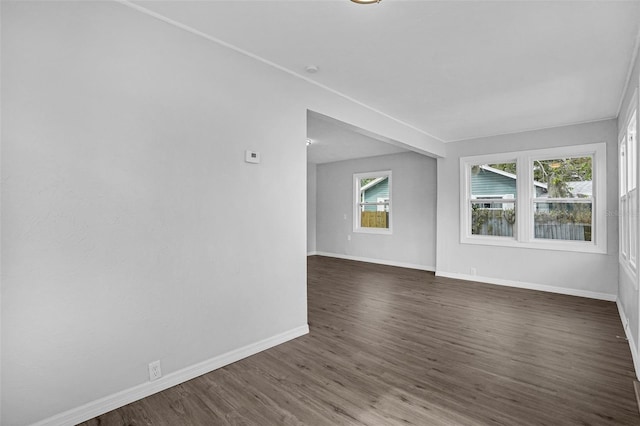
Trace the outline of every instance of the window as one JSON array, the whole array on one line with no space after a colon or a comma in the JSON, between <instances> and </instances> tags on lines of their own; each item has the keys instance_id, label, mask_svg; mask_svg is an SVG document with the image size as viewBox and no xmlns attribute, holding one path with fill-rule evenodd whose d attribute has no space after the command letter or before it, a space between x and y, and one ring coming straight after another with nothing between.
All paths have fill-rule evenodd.
<instances>
[{"instance_id":1,"label":"window","mask_svg":"<svg viewBox=\"0 0 640 426\"><path fill-rule=\"evenodd\" d=\"M363 232L385 234L391 234L392 197L391 192L391 184L392 176L391 171L385 171L381 172L361 173L354 174L354 232Z\"/></svg>"},{"instance_id":2,"label":"window","mask_svg":"<svg viewBox=\"0 0 640 426\"><path fill-rule=\"evenodd\" d=\"M637 267L638 235L637 219L638 213L638 190L637 186L638 174L637 157L638 153L637 142L637 110L633 108L627 116L626 126L622 129L619 145L619 207L620 257L621 263L635 273ZM636 94L633 99L638 99ZM635 100L632 105L636 104Z\"/></svg>"},{"instance_id":3,"label":"window","mask_svg":"<svg viewBox=\"0 0 640 426\"><path fill-rule=\"evenodd\" d=\"M461 158L461 242L466 243L606 253L606 170L606 144L595 144Z\"/></svg>"},{"instance_id":4,"label":"window","mask_svg":"<svg viewBox=\"0 0 640 426\"><path fill-rule=\"evenodd\" d=\"M534 195L533 203L534 209L534 239L541 239L580 241L592 241L593 211L593 156L586 156L544 159L533 158L533 184L541 183L544 187Z\"/></svg>"},{"instance_id":5,"label":"window","mask_svg":"<svg viewBox=\"0 0 640 426\"><path fill-rule=\"evenodd\" d=\"M514 237L513 228L515 223L516 181L516 165L515 161L490 164L475 164L470 167L470 187L471 193L468 201L471 213L471 234L501 237Z\"/></svg>"}]
</instances>

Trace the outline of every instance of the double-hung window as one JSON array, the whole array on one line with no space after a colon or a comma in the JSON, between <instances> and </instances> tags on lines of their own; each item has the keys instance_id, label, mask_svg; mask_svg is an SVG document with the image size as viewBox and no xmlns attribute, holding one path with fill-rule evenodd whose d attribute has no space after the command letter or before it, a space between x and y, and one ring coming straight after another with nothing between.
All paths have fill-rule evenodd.
<instances>
[{"instance_id":1,"label":"double-hung window","mask_svg":"<svg viewBox=\"0 0 640 426\"><path fill-rule=\"evenodd\" d=\"M604 253L606 248L606 144L594 144L460 158L461 176L461 243L499 245L533 248Z\"/></svg>"},{"instance_id":2,"label":"double-hung window","mask_svg":"<svg viewBox=\"0 0 640 426\"><path fill-rule=\"evenodd\" d=\"M379 172L361 173L354 174L354 232L360 232L384 234L391 234L392 204L392 175L391 171L383 171Z\"/></svg>"},{"instance_id":3,"label":"double-hung window","mask_svg":"<svg viewBox=\"0 0 640 426\"><path fill-rule=\"evenodd\" d=\"M466 203L470 209L471 217L471 235L506 237L514 237L514 232L516 197L517 192L516 183L516 161L485 164L474 164L470 166L469 181L470 198Z\"/></svg>"},{"instance_id":4,"label":"double-hung window","mask_svg":"<svg viewBox=\"0 0 640 426\"><path fill-rule=\"evenodd\" d=\"M637 93L632 103L633 107L627 115L626 125L622 130L620 135L619 150L619 203L620 259L621 263L635 273L637 268L638 246L638 228L637 224L638 218L638 169L637 162L638 150L637 143L638 121L636 105L637 105Z\"/></svg>"}]
</instances>

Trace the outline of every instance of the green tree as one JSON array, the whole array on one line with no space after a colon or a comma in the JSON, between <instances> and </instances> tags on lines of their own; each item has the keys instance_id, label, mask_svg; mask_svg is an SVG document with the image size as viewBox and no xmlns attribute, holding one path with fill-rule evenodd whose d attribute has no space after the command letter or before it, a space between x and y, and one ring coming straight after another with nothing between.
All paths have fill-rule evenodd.
<instances>
[{"instance_id":1,"label":"green tree","mask_svg":"<svg viewBox=\"0 0 640 426\"><path fill-rule=\"evenodd\" d=\"M516 174L516 163L501 163L497 164L489 164L488 166L493 168L507 172L512 174Z\"/></svg>"},{"instance_id":2,"label":"green tree","mask_svg":"<svg viewBox=\"0 0 640 426\"><path fill-rule=\"evenodd\" d=\"M376 179L377 178L363 178L365 179L361 179L360 184L361 188L362 187L366 185L372 181Z\"/></svg>"},{"instance_id":3,"label":"green tree","mask_svg":"<svg viewBox=\"0 0 640 426\"><path fill-rule=\"evenodd\" d=\"M592 180L592 161L591 157L579 157L577 158L554 159L548 160L536 160L533 165L534 173L534 179L539 182L546 183L549 196L555 198L564 198L572 196L568 182L588 181Z\"/></svg>"},{"instance_id":4,"label":"green tree","mask_svg":"<svg viewBox=\"0 0 640 426\"><path fill-rule=\"evenodd\" d=\"M574 158L568 158L544 160L535 160L533 164L533 177L535 181L547 184L548 195L553 198L564 198L571 197L569 182L588 181L592 180L592 157L576 157ZM489 164L490 167L510 173L516 174L516 163L500 163L498 164Z\"/></svg>"}]
</instances>

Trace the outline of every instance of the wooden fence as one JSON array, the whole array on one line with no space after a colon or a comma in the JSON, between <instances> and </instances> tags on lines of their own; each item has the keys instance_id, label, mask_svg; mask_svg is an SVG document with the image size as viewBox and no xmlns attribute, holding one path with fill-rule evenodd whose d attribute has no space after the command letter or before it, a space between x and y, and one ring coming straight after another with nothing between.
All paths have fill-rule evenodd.
<instances>
[{"instance_id":1,"label":"wooden fence","mask_svg":"<svg viewBox=\"0 0 640 426\"><path fill-rule=\"evenodd\" d=\"M388 228L388 217L389 213L384 211L361 211L361 227L378 228Z\"/></svg>"},{"instance_id":2,"label":"wooden fence","mask_svg":"<svg viewBox=\"0 0 640 426\"><path fill-rule=\"evenodd\" d=\"M552 221L552 222L534 224L534 238L563 240L582 241L591 241L591 224L577 223L564 223ZM502 236L513 237L513 224L509 223L505 218L495 215L483 219L482 223L474 222L472 225L472 234L477 235Z\"/></svg>"},{"instance_id":3,"label":"wooden fence","mask_svg":"<svg viewBox=\"0 0 640 426\"><path fill-rule=\"evenodd\" d=\"M500 236L504 236L513 237L513 224L507 222L504 218L500 217L491 217L487 219L486 218L486 222L479 224L474 224L473 229L473 234L479 235Z\"/></svg>"},{"instance_id":4,"label":"wooden fence","mask_svg":"<svg viewBox=\"0 0 640 426\"><path fill-rule=\"evenodd\" d=\"M568 240L581 241L591 241L591 224L573 223L556 223L552 222L550 223L536 223L534 227L534 232L535 238Z\"/></svg>"}]
</instances>

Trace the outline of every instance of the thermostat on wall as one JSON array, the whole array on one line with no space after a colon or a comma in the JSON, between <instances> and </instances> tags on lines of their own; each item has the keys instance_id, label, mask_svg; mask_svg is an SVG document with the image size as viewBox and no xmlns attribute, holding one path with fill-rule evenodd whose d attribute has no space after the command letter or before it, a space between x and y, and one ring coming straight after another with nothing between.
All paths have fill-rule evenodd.
<instances>
[{"instance_id":1,"label":"thermostat on wall","mask_svg":"<svg viewBox=\"0 0 640 426\"><path fill-rule=\"evenodd\" d=\"M245 152L245 161L249 163L260 163L260 153L255 151L247 150Z\"/></svg>"}]
</instances>

